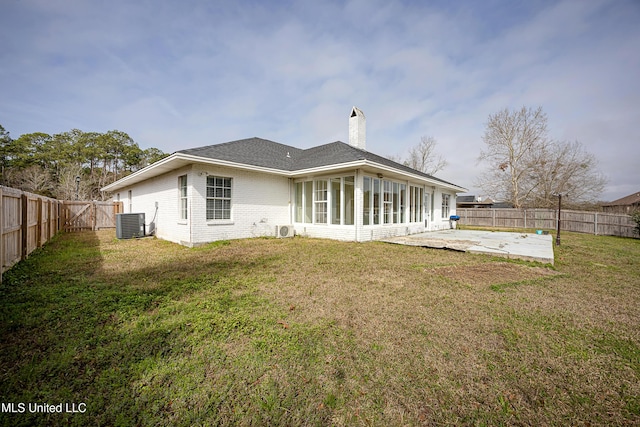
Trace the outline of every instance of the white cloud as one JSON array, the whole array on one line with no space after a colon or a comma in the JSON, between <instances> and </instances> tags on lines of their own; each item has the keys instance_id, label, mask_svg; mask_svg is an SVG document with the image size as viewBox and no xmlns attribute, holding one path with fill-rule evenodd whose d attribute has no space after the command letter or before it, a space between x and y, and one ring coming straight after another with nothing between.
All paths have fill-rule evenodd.
<instances>
[{"instance_id":1,"label":"white cloud","mask_svg":"<svg viewBox=\"0 0 640 427\"><path fill-rule=\"evenodd\" d=\"M381 154L400 154L419 142L420 135L433 135L450 164L441 177L468 187L480 169L475 164L487 115L503 108L542 105L549 116L551 137L580 141L601 159L602 168L613 180L604 198L620 197L623 190L640 184L640 174L628 159L639 158L640 86L640 32L637 28L640 8L636 2L607 0L584 2L457 2L437 4L396 1L298 2L282 3L242 2L108 2L22 0L4 4L0 13L0 37L8 41L0 52L0 123L14 135L37 131L56 133L73 127L100 131L117 128L131 134L143 146L155 146L168 151L255 135L302 147L347 139L347 118L352 104L362 108L368 119L368 149Z\"/></svg>"}]
</instances>

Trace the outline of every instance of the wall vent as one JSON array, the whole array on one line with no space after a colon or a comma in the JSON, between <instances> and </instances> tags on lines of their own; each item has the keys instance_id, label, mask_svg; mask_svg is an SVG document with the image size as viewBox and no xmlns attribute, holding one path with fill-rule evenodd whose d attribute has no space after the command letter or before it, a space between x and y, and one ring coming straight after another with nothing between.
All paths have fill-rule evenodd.
<instances>
[{"instance_id":1,"label":"wall vent","mask_svg":"<svg viewBox=\"0 0 640 427\"><path fill-rule=\"evenodd\" d=\"M145 213L122 213L120 214L116 214L116 237L119 239L128 239L145 236Z\"/></svg>"}]
</instances>

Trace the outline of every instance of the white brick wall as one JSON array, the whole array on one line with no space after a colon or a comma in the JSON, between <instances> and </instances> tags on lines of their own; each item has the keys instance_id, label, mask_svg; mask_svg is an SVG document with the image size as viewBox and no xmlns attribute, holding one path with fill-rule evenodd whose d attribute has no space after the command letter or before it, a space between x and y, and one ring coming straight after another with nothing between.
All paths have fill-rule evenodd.
<instances>
[{"instance_id":1,"label":"white brick wall","mask_svg":"<svg viewBox=\"0 0 640 427\"><path fill-rule=\"evenodd\" d=\"M178 194L178 177L187 174L189 185L191 180L191 167L189 166L143 182L134 186L125 188L119 191L120 196L125 208L125 212L129 212L128 206L131 201L131 212L144 212L148 233L151 227L155 226L156 234L160 238L179 243L189 242L190 238L190 222L179 219ZM133 200L128 199L129 189ZM158 206L157 213L155 206L157 201ZM191 190L188 185L188 192Z\"/></svg>"},{"instance_id":2,"label":"white brick wall","mask_svg":"<svg viewBox=\"0 0 640 427\"><path fill-rule=\"evenodd\" d=\"M193 193L190 199L192 203L193 244L197 244L219 240L244 238L264 236L275 236L276 225L291 225L290 210L290 199L289 178L274 175L221 167L203 166L195 166L191 183L193 187ZM206 220L206 184L207 174L214 176L228 177L232 178L232 189L231 220Z\"/></svg>"},{"instance_id":3,"label":"white brick wall","mask_svg":"<svg viewBox=\"0 0 640 427\"><path fill-rule=\"evenodd\" d=\"M292 224L292 187L288 178L270 174L208 165L191 165L118 191L120 199L124 204L125 212L129 212L128 190L132 193L131 212L145 212L148 232L151 221L157 237L190 246L221 240L275 235L276 226ZM355 191L355 226L295 224L296 233L304 236L351 241L364 241L449 228L449 219L441 217L442 191L437 187L432 200L431 193L435 191L430 187L425 187L425 192L433 202L433 220L429 219L427 230L423 223L375 225L363 226L362 221L362 175L360 171L356 174ZM207 175L232 178L232 189L231 220L206 220L206 187ZM188 192L188 220L180 220L178 177L187 174ZM455 214L455 194L451 193L450 215Z\"/></svg>"},{"instance_id":4,"label":"white brick wall","mask_svg":"<svg viewBox=\"0 0 640 427\"><path fill-rule=\"evenodd\" d=\"M233 239L263 236L275 236L275 226L290 224L289 179L282 177L249 171L243 171L230 168L193 165L146 181L131 187L119 191L124 207L128 206L128 190L132 191L132 212L144 212L148 225L155 216L156 236L160 238L190 246L226 239ZM206 220L206 187L207 175L232 178L231 220ZM178 177L187 174L188 218L185 220L180 219L179 202ZM156 201L158 206L156 215Z\"/></svg>"}]
</instances>

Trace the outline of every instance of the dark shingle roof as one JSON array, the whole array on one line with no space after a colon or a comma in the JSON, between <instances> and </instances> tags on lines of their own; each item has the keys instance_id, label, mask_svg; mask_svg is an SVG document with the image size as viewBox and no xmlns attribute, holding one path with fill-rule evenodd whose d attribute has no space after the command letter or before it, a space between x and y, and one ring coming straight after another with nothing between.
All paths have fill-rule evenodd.
<instances>
[{"instance_id":1,"label":"dark shingle roof","mask_svg":"<svg viewBox=\"0 0 640 427\"><path fill-rule=\"evenodd\" d=\"M250 165L290 171L293 163L293 159L298 157L303 150L275 142L259 138L252 138L178 151L180 153L202 157L221 160Z\"/></svg>"},{"instance_id":2,"label":"dark shingle roof","mask_svg":"<svg viewBox=\"0 0 640 427\"><path fill-rule=\"evenodd\" d=\"M225 143L178 151L178 153L261 167L265 167L293 172L300 170L346 163L363 160L369 161L451 185L455 185L386 158L339 141L306 149L302 149L255 137Z\"/></svg>"}]
</instances>

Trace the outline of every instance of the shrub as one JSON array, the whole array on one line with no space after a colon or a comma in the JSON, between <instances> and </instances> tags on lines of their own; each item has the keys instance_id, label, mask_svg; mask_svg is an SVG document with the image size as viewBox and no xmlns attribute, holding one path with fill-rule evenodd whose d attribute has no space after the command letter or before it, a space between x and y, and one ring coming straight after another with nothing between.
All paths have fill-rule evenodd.
<instances>
[{"instance_id":1,"label":"shrub","mask_svg":"<svg viewBox=\"0 0 640 427\"><path fill-rule=\"evenodd\" d=\"M640 210L636 210L632 215L632 218L636 224L635 232L639 235L640 235Z\"/></svg>"}]
</instances>

